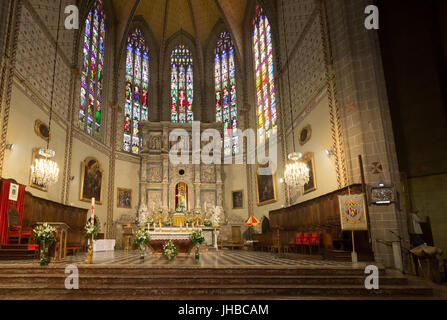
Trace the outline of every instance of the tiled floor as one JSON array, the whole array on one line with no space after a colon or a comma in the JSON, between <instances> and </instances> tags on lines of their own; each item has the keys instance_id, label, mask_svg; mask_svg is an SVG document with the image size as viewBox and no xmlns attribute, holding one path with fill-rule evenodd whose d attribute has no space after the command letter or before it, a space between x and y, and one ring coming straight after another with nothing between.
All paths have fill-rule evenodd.
<instances>
[{"instance_id":1,"label":"tiled floor","mask_svg":"<svg viewBox=\"0 0 447 320\"><path fill-rule=\"evenodd\" d=\"M127 265L149 266L190 267L213 268L218 267L254 267L258 266L297 267L352 267L352 264L348 262L339 262L324 260L308 260L302 259L298 260L279 257L275 254L265 252L237 250L233 251L226 251L212 252L201 254L199 262L195 261L194 254L188 255L179 255L168 265L166 259L159 254L150 254L145 257L144 262L141 262L139 258L139 252L135 251L128 251L98 252L94 253L93 262L94 265L116 265L120 266ZM83 264L85 259L85 254L80 254L76 256L67 256L66 264ZM37 264L38 260L20 261L0 261L0 265L9 264Z\"/></svg>"}]
</instances>

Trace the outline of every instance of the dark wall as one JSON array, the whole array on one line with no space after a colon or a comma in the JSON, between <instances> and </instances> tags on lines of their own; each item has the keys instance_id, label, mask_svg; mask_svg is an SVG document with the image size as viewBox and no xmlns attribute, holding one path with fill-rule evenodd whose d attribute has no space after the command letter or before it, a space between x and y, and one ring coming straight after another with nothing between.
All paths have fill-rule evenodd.
<instances>
[{"instance_id":1,"label":"dark wall","mask_svg":"<svg viewBox=\"0 0 447 320\"><path fill-rule=\"evenodd\" d=\"M447 173L447 46L447 0L379 0L380 18L380 27L379 34L383 59L386 82L398 155L400 170L407 173L409 178L414 177Z\"/></svg>"}]
</instances>

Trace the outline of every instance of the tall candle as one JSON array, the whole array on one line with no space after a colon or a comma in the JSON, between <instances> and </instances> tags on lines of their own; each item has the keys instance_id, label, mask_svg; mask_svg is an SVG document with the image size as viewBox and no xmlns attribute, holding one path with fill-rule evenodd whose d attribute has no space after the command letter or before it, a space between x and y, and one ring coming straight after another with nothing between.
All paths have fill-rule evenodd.
<instances>
[{"instance_id":1,"label":"tall candle","mask_svg":"<svg viewBox=\"0 0 447 320\"><path fill-rule=\"evenodd\" d=\"M94 219L94 212L95 202L95 198L92 198L91 206L92 204L91 211L91 218Z\"/></svg>"},{"instance_id":2,"label":"tall candle","mask_svg":"<svg viewBox=\"0 0 447 320\"><path fill-rule=\"evenodd\" d=\"M204 210L206 214L207 205L206 201L204 204Z\"/></svg>"}]
</instances>

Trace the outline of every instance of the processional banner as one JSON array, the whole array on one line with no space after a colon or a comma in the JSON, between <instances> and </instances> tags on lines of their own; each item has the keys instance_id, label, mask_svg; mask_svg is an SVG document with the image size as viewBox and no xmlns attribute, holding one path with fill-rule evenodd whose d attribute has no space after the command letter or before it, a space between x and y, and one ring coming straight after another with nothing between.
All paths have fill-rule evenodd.
<instances>
[{"instance_id":1,"label":"processional banner","mask_svg":"<svg viewBox=\"0 0 447 320\"><path fill-rule=\"evenodd\" d=\"M362 194L344 195L338 195L340 209L341 227L343 231L353 231L368 230L366 215L365 204L365 196L362 192Z\"/></svg>"}]
</instances>

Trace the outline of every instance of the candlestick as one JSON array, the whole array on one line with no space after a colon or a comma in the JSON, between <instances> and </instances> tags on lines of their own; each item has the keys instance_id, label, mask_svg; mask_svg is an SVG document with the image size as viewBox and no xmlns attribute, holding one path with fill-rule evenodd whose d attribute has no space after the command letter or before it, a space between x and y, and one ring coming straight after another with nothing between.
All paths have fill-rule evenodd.
<instances>
[{"instance_id":1,"label":"candlestick","mask_svg":"<svg viewBox=\"0 0 447 320\"><path fill-rule=\"evenodd\" d=\"M91 218L94 219L94 212L95 202L95 198L92 198L91 203L92 207L91 208Z\"/></svg>"}]
</instances>

